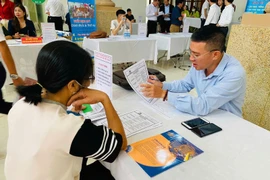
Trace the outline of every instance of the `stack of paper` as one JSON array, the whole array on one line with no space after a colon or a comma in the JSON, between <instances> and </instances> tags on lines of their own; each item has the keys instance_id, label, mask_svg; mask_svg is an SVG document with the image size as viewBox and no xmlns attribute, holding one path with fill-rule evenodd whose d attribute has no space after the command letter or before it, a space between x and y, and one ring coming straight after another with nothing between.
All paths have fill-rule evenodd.
<instances>
[{"instance_id":1,"label":"stack of paper","mask_svg":"<svg viewBox=\"0 0 270 180\"><path fill-rule=\"evenodd\" d=\"M81 115L83 115L85 119L91 119L92 122L95 121L106 118L106 114L103 106L101 103L96 103L98 104L86 105L85 104L86 108L86 109L81 112Z\"/></svg>"},{"instance_id":2,"label":"stack of paper","mask_svg":"<svg viewBox=\"0 0 270 180\"><path fill-rule=\"evenodd\" d=\"M163 123L158 120L154 119L147 115L137 110L131 112L123 114L119 116L121 120L124 127L125 132L127 137L129 137L136 134L152 129L156 128L161 126L162 124ZM96 125L103 125L108 126L107 121L105 118L104 120L100 120L95 122Z\"/></svg>"}]
</instances>

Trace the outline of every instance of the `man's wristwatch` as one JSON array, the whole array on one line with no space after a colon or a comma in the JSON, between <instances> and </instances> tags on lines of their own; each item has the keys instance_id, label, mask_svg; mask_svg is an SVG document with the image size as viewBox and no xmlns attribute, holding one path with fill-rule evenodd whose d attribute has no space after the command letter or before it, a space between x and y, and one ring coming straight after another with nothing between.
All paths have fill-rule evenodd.
<instances>
[{"instance_id":1,"label":"man's wristwatch","mask_svg":"<svg viewBox=\"0 0 270 180\"><path fill-rule=\"evenodd\" d=\"M10 74L10 78L13 80L15 80L19 78L20 77L16 74Z\"/></svg>"}]
</instances>

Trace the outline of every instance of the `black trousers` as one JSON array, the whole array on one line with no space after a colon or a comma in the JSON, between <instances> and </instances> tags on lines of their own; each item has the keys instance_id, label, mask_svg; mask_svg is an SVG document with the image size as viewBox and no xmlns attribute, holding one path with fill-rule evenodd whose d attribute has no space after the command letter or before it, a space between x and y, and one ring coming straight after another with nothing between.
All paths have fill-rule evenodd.
<instances>
[{"instance_id":1,"label":"black trousers","mask_svg":"<svg viewBox=\"0 0 270 180\"><path fill-rule=\"evenodd\" d=\"M148 38L149 34L153 34L157 33L157 21L154 21L148 20L147 25L147 36Z\"/></svg>"},{"instance_id":2,"label":"black trousers","mask_svg":"<svg viewBox=\"0 0 270 180\"><path fill-rule=\"evenodd\" d=\"M56 17L48 16L48 17L47 21L50 22L56 23L55 24L55 29L61 31L63 31L63 22L62 17Z\"/></svg>"},{"instance_id":3,"label":"black trousers","mask_svg":"<svg viewBox=\"0 0 270 180\"><path fill-rule=\"evenodd\" d=\"M206 19L202 19L201 17L201 29L203 27L206 21Z\"/></svg>"},{"instance_id":4,"label":"black trousers","mask_svg":"<svg viewBox=\"0 0 270 180\"><path fill-rule=\"evenodd\" d=\"M225 36L226 39L228 32L228 27L220 27L220 29L223 33Z\"/></svg>"},{"instance_id":5,"label":"black trousers","mask_svg":"<svg viewBox=\"0 0 270 180\"><path fill-rule=\"evenodd\" d=\"M6 102L4 101L3 97L2 92L1 90L5 82L6 78L6 72L4 67L0 61L0 113L4 114L8 114L8 113L12 106L12 103Z\"/></svg>"},{"instance_id":6,"label":"black trousers","mask_svg":"<svg viewBox=\"0 0 270 180\"><path fill-rule=\"evenodd\" d=\"M161 33L165 33L165 32L169 33L170 31L171 21L162 21L160 25L161 27Z\"/></svg>"}]
</instances>

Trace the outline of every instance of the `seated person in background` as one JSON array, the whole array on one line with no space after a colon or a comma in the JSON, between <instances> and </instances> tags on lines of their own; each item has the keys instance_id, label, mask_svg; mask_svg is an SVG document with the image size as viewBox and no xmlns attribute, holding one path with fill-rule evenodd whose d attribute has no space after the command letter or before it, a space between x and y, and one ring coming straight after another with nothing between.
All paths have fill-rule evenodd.
<instances>
[{"instance_id":1,"label":"seated person in background","mask_svg":"<svg viewBox=\"0 0 270 180\"><path fill-rule=\"evenodd\" d=\"M136 21L134 17L130 8L128 9L127 10L126 18L133 23L137 22Z\"/></svg>"},{"instance_id":2,"label":"seated person in background","mask_svg":"<svg viewBox=\"0 0 270 180\"><path fill-rule=\"evenodd\" d=\"M190 46L190 60L193 65L188 74L183 80L177 80L170 83L162 83L153 79L156 77L150 76L148 82L151 84L143 84L141 85L143 93L146 97L159 98L166 100L180 111L186 113L198 116L203 116L208 114L217 109L228 111L242 118L242 108L244 101L246 86L246 76L245 71L240 62L230 55L223 52L225 44L225 37L221 30L218 27L209 25L211 26L205 26L192 34ZM187 93L195 88L199 97L194 97L189 94L176 94L179 93Z\"/></svg>"},{"instance_id":3,"label":"seated person in background","mask_svg":"<svg viewBox=\"0 0 270 180\"><path fill-rule=\"evenodd\" d=\"M26 16L26 11L23 5L21 4L16 4L15 7L14 12L15 16L14 19L9 21L8 26L8 30L12 37L18 39L24 36L36 37L36 33L35 28L33 22L27 19Z\"/></svg>"},{"instance_id":4,"label":"seated person in background","mask_svg":"<svg viewBox=\"0 0 270 180\"><path fill-rule=\"evenodd\" d=\"M196 18L200 18L200 14L196 7L192 7L192 10L190 14L190 17Z\"/></svg>"},{"instance_id":5,"label":"seated person in background","mask_svg":"<svg viewBox=\"0 0 270 180\"><path fill-rule=\"evenodd\" d=\"M38 83L30 86L21 86L17 88L20 95L25 97L17 102L8 113L9 133L5 166L5 174L7 179L35 179L39 180L44 179L58 180L63 179L75 179L86 180L113 179L110 171L103 166L99 161L113 162L119 154L120 150L126 148L127 142L124 130L120 119L107 95L100 91L86 88L93 82L93 65L91 57L87 52L74 43L67 41L54 41L44 46L39 53L37 60L36 67L37 79ZM90 119L85 119L81 116L76 116L73 114L68 114L66 107L72 104L75 110L82 110L82 104L93 104L101 102L107 115L108 126L97 126L92 123Z\"/></svg>"},{"instance_id":6,"label":"seated person in background","mask_svg":"<svg viewBox=\"0 0 270 180\"><path fill-rule=\"evenodd\" d=\"M117 19L111 21L111 34L114 35L123 35L125 30L125 29L129 29L130 30L130 34L132 34L132 24L125 16L126 12L124 10L120 9L121 10L117 10L116 13Z\"/></svg>"},{"instance_id":7,"label":"seated person in background","mask_svg":"<svg viewBox=\"0 0 270 180\"><path fill-rule=\"evenodd\" d=\"M186 5L183 6L183 11L180 13L185 17L189 17L190 15L188 8L188 6Z\"/></svg>"},{"instance_id":8,"label":"seated person in background","mask_svg":"<svg viewBox=\"0 0 270 180\"><path fill-rule=\"evenodd\" d=\"M0 23L0 25L2 28L2 30L4 34L6 40L12 39L12 37L9 33L7 29Z\"/></svg>"}]
</instances>

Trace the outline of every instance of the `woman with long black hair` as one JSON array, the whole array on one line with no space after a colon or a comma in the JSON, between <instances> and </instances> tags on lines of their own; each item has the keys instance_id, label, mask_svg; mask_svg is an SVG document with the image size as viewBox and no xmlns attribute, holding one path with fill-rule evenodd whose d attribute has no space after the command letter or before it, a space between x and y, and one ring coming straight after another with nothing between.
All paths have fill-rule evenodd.
<instances>
[{"instance_id":1,"label":"woman with long black hair","mask_svg":"<svg viewBox=\"0 0 270 180\"><path fill-rule=\"evenodd\" d=\"M8 119L9 135L7 149L7 155L5 163L5 174L7 179L15 179L26 180L35 179L39 180L43 179L58 180L98 180L103 179L110 180L114 179L110 173L99 161L113 162L119 154L120 150L126 148L127 142L124 130L121 122L108 96L104 93L100 91L86 88L93 82L93 63L90 55L76 44L68 41L54 41L44 46L41 50L38 56L36 66L37 79L38 83L31 86L22 86L17 89L20 95L25 97L15 104L9 112ZM95 126L90 119L85 120L82 116L76 116L73 114L67 114L67 106L72 104L75 110L80 110L83 104L95 104L101 102L105 110L108 123L108 127L104 126Z\"/></svg>"},{"instance_id":2,"label":"woman with long black hair","mask_svg":"<svg viewBox=\"0 0 270 180\"><path fill-rule=\"evenodd\" d=\"M26 13L25 7L21 4L16 4L14 9L14 13L15 15L14 19L9 21L8 26L9 33L16 39L27 36L34 37L36 36L36 31L33 22L27 19L26 16L27 16Z\"/></svg>"}]
</instances>

